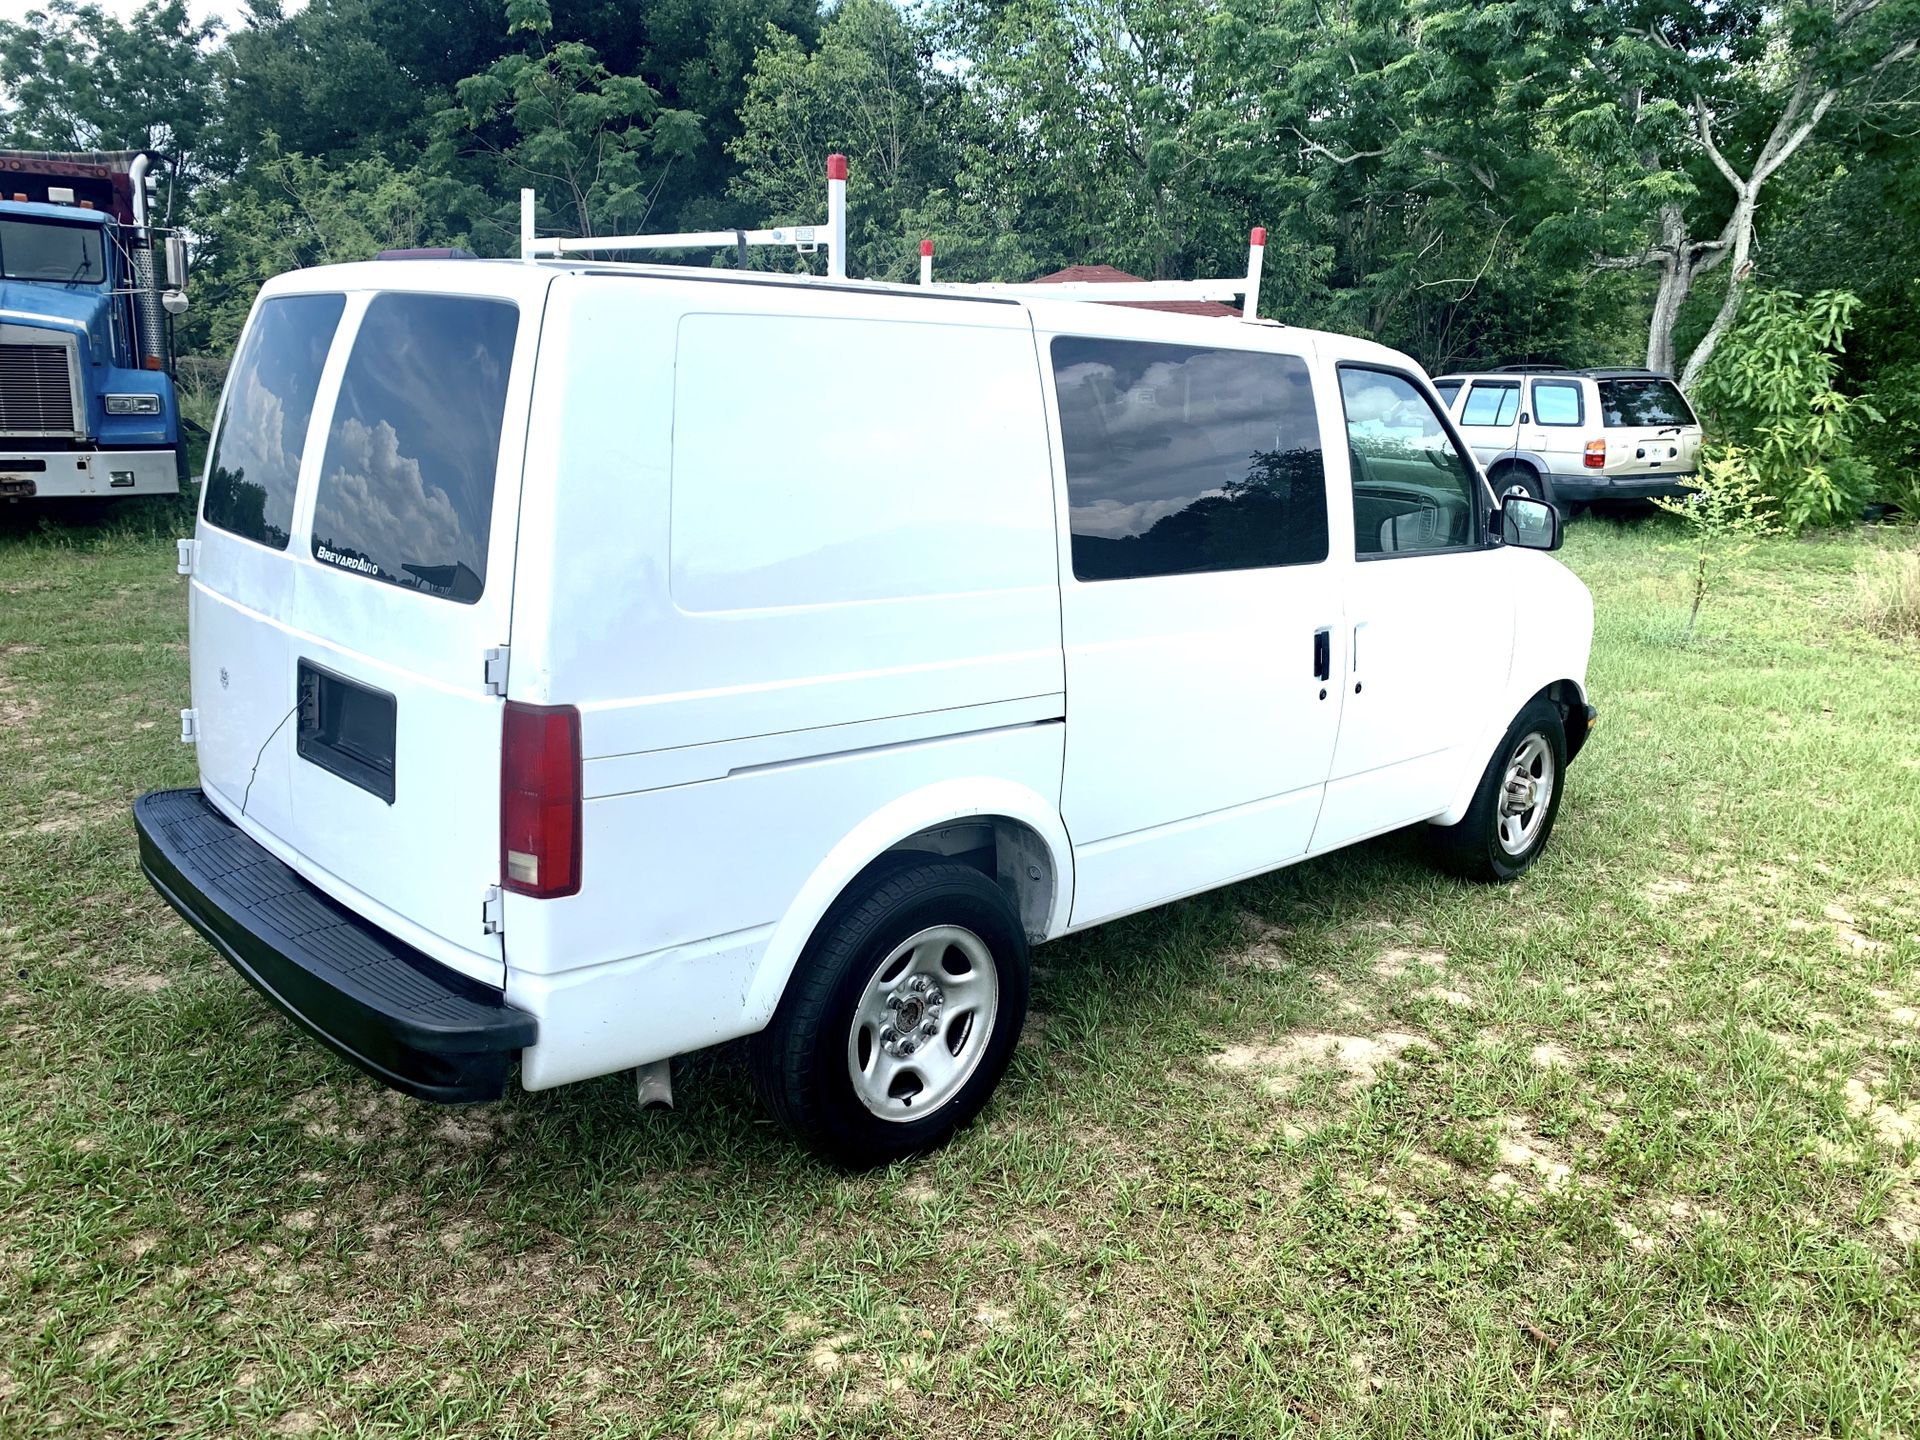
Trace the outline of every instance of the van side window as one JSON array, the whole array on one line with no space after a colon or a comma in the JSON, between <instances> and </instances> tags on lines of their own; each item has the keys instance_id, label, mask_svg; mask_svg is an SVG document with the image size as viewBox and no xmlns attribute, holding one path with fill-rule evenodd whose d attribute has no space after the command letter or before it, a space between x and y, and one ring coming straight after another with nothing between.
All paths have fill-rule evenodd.
<instances>
[{"instance_id":1,"label":"van side window","mask_svg":"<svg viewBox=\"0 0 1920 1440\"><path fill-rule=\"evenodd\" d=\"M1069 492L1073 571L1079 580L1104 580L1320 563L1328 558L1327 498L1323 456L1307 366L1293 356L1062 335L1051 346Z\"/></svg>"},{"instance_id":2,"label":"van side window","mask_svg":"<svg viewBox=\"0 0 1920 1440\"><path fill-rule=\"evenodd\" d=\"M417 293L386 293L371 300L348 359L321 466L312 540L313 555L324 564L460 603L475 603L484 590L498 453L518 321L517 306L502 301Z\"/></svg>"},{"instance_id":3,"label":"van side window","mask_svg":"<svg viewBox=\"0 0 1920 1440\"><path fill-rule=\"evenodd\" d=\"M1518 382L1476 382L1470 387L1460 423L1464 425L1487 426L1508 426L1514 423L1519 412L1520 390Z\"/></svg>"},{"instance_id":4,"label":"van side window","mask_svg":"<svg viewBox=\"0 0 1920 1440\"><path fill-rule=\"evenodd\" d=\"M1342 365L1339 374L1351 455L1357 554L1363 557L1458 548L1478 543L1478 483L1472 466L1463 458L1425 394L1398 373Z\"/></svg>"},{"instance_id":5,"label":"van side window","mask_svg":"<svg viewBox=\"0 0 1920 1440\"><path fill-rule=\"evenodd\" d=\"M263 301L232 368L208 468L203 511L207 523L260 544L283 550L287 545L298 476L320 375L344 308L343 294L284 296Z\"/></svg>"},{"instance_id":6,"label":"van side window","mask_svg":"<svg viewBox=\"0 0 1920 1440\"><path fill-rule=\"evenodd\" d=\"M1533 384L1534 419L1538 424L1548 426L1578 426L1584 424L1584 407L1581 387L1577 382L1537 380Z\"/></svg>"}]
</instances>

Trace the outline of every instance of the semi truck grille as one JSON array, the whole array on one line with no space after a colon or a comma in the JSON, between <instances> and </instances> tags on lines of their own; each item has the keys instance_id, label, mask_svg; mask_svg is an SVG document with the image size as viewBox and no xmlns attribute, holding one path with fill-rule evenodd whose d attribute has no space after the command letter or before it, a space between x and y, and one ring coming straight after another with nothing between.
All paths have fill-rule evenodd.
<instances>
[{"instance_id":1,"label":"semi truck grille","mask_svg":"<svg viewBox=\"0 0 1920 1440\"><path fill-rule=\"evenodd\" d=\"M0 343L0 432L20 434L74 434L74 409L67 348L63 345Z\"/></svg>"}]
</instances>

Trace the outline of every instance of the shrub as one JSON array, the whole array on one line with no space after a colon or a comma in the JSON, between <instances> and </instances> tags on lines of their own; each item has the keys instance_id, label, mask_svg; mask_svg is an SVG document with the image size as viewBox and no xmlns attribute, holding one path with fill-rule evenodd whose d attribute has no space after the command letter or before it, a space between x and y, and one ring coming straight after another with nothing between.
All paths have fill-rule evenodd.
<instances>
[{"instance_id":1,"label":"shrub","mask_svg":"<svg viewBox=\"0 0 1920 1440\"><path fill-rule=\"evenodd\" d=\"M1722 569L1752 550L1757 540L1784 532L1772 513L1773 504L1744 453L1730 446L1708 455L1694 489L1681 500L1658 498L1653 503L1686 521L1691 537L1687 546L1663 546L1668 550L1682 550L1694 556L1692 604L1684 636L1690 640L1712 581Z\"/></svg>"},{"instance_id":2,"label":"shrub","mask_svg":"<svg viewBox=\"0 0 1920 1440\"><path fill-rule=\"evenodd\" d=\"M1856 521L1874 493L1875 467L1855 450L1862 423L1882 418L1872 403L1840 393L1838 353L1860 300L1847 291L1824 291L1807 298L1785 290L1757 292L1747 299L1741 320L1721 344L1695 386L1696 397L1720 437L1742 448L1761 491L1772 499L1788 528Z\"/></svg>"}]
</instances>

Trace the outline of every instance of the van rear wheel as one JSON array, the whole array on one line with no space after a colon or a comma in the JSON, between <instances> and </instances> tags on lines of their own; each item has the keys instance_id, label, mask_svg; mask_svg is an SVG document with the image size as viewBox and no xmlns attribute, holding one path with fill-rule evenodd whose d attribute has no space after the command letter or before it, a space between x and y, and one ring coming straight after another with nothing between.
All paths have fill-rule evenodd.
<instances>
[{"instance_id":1,"label":"van rear wheel","mask_svg":"<svg viewBox=\"0 0 1920 1440\"><path fill-rule=\"evenodd\" d=\"M1028 947L1018 917L1004 892L981 871L952 861L932 860L882 872L836 904L807 948L770 1025L752 1041L752 1068L757 1090L776 1120L813 1148L839 1163L863 1169L939 1146L978 1114L1006 1068L1025 1018L1029 987Z\"/></svg>"}]
</instances>

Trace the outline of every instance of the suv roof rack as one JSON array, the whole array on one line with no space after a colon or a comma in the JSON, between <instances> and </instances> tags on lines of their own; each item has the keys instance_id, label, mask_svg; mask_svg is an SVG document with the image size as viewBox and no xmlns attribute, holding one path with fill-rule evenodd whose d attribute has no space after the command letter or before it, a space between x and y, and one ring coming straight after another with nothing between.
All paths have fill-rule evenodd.
<instances>
[{"instance_id":1,"label":"suv roof rack","mask_svg":"<svg viewBox=\"0 0 1920 1440\"><path fill-rule=\"evenodd\" d=\"M809 254L823 247L827 250L827 279L845 282L847 157L840 153L827 155L828 218L824 226L801 225L752 230L728 230L583 237L540 237L537 232L535 190L524 187L520 193L520 258L524 261L621 252L734 248L739 269L746 269L748 249L767 245ZM1245 275L1207 279L1123 282L992 283L935 281L932 273L933 241L921 241L919 285L986 295L1100 303L1187 301L1240 302L1242 320L1256 321L1266 237L1264 226L1250 230L1248 264Z\"/></svg>"},{"instance_id":2,"label":"suv roof rack","mask_svg":"<svg viewBox=\"0 0 1920 1440\"><path fill-rule=\"evenodd\" d=\"M1668 373L1641 367L1591 367L1581 370L1579 373L1590 378L1601 379L1672 379Z\"/></svg>"},{"instance_id":3,"label":"suv roof rack","mask_svg":"<svg viewBox=\"0 0 1920 1440\"><path fill-rule=\"evenodd\" d=\"M1498 366L1485 373L1502 374L1565 374L1578 373L1572 367L1555 363L1528 363Z\"/></svg>"}]
</instances>

